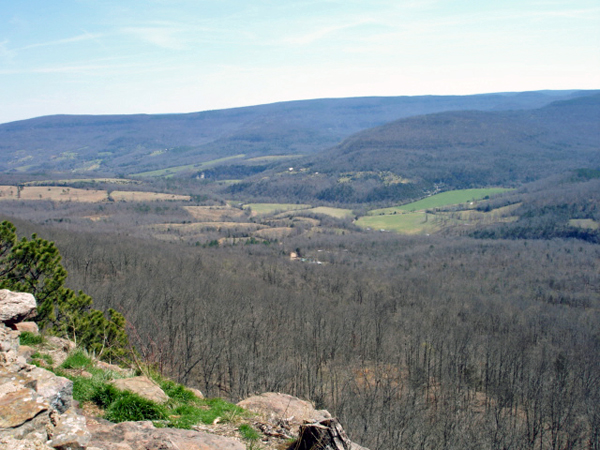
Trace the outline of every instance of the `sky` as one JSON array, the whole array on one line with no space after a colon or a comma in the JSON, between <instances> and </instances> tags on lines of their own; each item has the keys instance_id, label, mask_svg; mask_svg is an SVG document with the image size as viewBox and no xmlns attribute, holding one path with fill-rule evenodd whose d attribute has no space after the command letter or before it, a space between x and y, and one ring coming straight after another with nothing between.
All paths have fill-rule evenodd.
<instances>
[{"instance_id":1,"label":"sky","mask_svg":"<svg viewBox=\"0 0 600 450\"><path fill-rule=\"evenodd\" d=\"M110 114L191 112L302 99L368 96L426 95L451 95L549 89L600 89L600 0L587 0L163 0L0 0L0 123L53 114Z\"/></svg>"}]
</instances>

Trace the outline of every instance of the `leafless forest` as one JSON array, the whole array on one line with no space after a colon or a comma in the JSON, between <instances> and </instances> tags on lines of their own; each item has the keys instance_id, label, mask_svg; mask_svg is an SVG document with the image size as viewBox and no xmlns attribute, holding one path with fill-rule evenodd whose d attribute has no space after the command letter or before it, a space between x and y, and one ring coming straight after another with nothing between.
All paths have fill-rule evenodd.
<instances>
[{"instance_id":1,"label":"leafless forest","mask_svg":"<svg viewBox=\"0 0 600 450\"><path fill-rule=\"evenodd\" d=\"M487 240L458 237L402 237L381 233L355 233L294 238L282 243L205 248L132 237L124 233L91 233L80 226L60 224L42 226L14 220L22 236L35 232L57 243L69 273L69 285L92 295L97 308L114 308L124 313L130 324L130 333L141 354L165 373L210 395L237 400L254 393L280 391L307 398L338 416L353 440L372 449L600 449L600 247L580 240ZM297 249L304 255L317 256L322 265L289 260L289 253Z\"/></svg>"}]
</instances>

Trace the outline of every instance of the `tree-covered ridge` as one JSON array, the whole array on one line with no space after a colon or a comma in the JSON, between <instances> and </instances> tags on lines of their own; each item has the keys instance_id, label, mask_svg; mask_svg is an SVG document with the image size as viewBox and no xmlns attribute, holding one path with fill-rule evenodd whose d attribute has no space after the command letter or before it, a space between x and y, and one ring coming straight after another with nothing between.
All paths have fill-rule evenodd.
<instances>
[{"instance_id":1,"label":"tree-covered ridge","mask_svg":"<svg viewBox=\"0 0 600 450\"><path fill-rule=\"evenodd\" d=\"M357 132L405 117L445 111L468 110L482 111L537 108L558 99L567 99L587 94L591 91L547 91L539 92L504 93L458 96L375 97L307 100L186 114L74 116L60 115L0 124L0 151L4 155L0 164L0 172L18 171L28 173L79 170L95 174L130 174L204 162L233 155L246 154L249 158L272 155L309 154L328 148Z\"/></svg>"},{"instance_id":2,"label":"tree-covered ridge","mask_svg":"<svg viewBox=\"0 0 600 450\"><path fill-rule=\"evenodd\" d=\"M71 339L79 345L101 358L109 360L117 360L124 357L128 351L128 339L125 329L125 317L112 308L108 308L108 317L101 311L92 309L93 299L81 291L76 292L65 286L67 272L61 263L61 256L55 244L33 234L31 239L23 238L19 240L17 236L16 227L8 221L3 221L0 225L0 288L20 292L26 292L34 295L38 304L36 321L41 328L52 334Z\"/></svg>"},{"instance_id":3,"label":"tree-covered ridge","mask_svg":"<svg viewBox=\"0 0 600 450\"><path fill-rule=\"evenodd\" d=\"M406 202L417 199L438 189L447 190L497 186L512 187L580 168L593 169L600 167L600 152L597 145L600 140L600 96L593 95L562 102L556 102L542 108L525 111L453 111L406 118L355 134L333 148L295 162L295 172L289 173L283 170L267 172L245 179L243 183L228 187L228 194L305 202L315 199L331 203L358 204L378 202ZM389 183L387 177L391 173L403 182Z\"/></svg>"}]
</instances>

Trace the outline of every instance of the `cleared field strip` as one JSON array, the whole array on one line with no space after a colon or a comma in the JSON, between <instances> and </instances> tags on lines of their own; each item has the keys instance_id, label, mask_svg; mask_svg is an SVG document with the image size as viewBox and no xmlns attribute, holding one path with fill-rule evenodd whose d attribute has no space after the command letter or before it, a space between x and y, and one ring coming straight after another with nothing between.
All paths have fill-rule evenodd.
<instances>
[{"instance_id":1,"label":"cleared field strip","mask_svg":"<svg viewBox=\"0 0 600 450\"><path fill-rule=\"evenodd\" d=\"M82 189L65 187L49 186L26 186L19 189L15 186L0 186L0 200L25 200L32 201L47 200L61 202L87 202L92 203L108 201L108 194L106 190Z\"/></svg>"},{"instance_id":2,"label":"cleared field strip","mask_svg":"<svg viewBox=\"0 0 600 450\"><path fill-rule=\"evenodd\" d=\"M570 225L573 226L581 228L595 230L600 229L600 222L595 221L592 219L572 219L568 221Z\"/></svg>"},{"instance_id":3,"label":"cleared field strip","mask_svg":"<svg viewBox=\"0 0 600 450\"><path fill-rule=\"evenodd\" d=\"M66 186L71 185L76 183L85 184L103 183L108 184L139 184L142 182L138 180L127 179L121 178L84 178L80 179L73 179L53 180L49 180L33 181L24 183L24 186Z\"/></svg>"},{"instance_id":4,"label":"cleared field strip","mask_svg":"<svg viewBox=\"0 0 600 450\"><path fill-rule=\"evenodd\" d=\"M434 215L423 212L410 213L391 215L363 216L356 221L356 225L362 228L375 230L388 231L404 234L415 234L432 233L440 229L440 225L434 219Z\"/></svg>"},{"instance_id":5,"label":"cleared field strip","mask_svg":"<svg viewBox=\"0 0 600 450\"><path fill-rule=\"evenodd\" d=\"M161 193L137 191L112 191L110 194L111 198L116 201L124 201L128 202L139 201L189 201L191 197L186 195L181 195Z\"/></svg>"},{"instance_id":6,"label":"cleared field strip","mask_svg":"<svg viewBox=\"0 0 600 450\"><path fill-rule=\"evenodd\" d=\"M85 189L55 186L26 186L19 189L15 186L0 186L0 200L40 201L41 200L61 202L71 202L94 203L105 202L109 201L109 193L105 190ZM110 200L130 202L137 201L190 201L190 196L140 191L112 191L110 194Z\"/></svg>"},{"instance_id":7,"label":"cleared field strip","mask_svg":"<svg viewBox=\"0 0 600 450\"><path fill-rule=\"evenodd\" d=\"M298 154L300 155L278 155L264 156L251 158L246 161L250 162L269 162L276 161L294 159L301 158L305 155Z\"/></svg>"},{"instance_id":8,"label":"cleared field strip","mask_svg":"<svg viewBox=\"0 0 600 450\"><path fill-rule=\"evenodd\" d=\"M247 212L239 209L227 206L226 207L204 206L186 206L182 207L196 220L202 222L230 221L226 219L240 218L246 216Z\"/></svg>"},{"instance_id":9,"label":"cleared field strip","mask_svg":"<svg viewBox=\"0 0 600 450\"><path fill-rule=\"evenodd\" d=\"M331 207L315 207L306 211L309 212L314 212L312 213L327 215L333 217L342 219L346 218L350 218L354 217L352 210L348 209L337 208Z\"/></svg>"},{"instance_id":10,"label":"cleared field strip","mask_svg":"<svg viewBox=\"0 0 600 450\"><path fill-rule=\"evenodd\" d=\"M303 204L293 204L271 203L251 203L244 205L244 209L251 209L253 215L264 214L271 214L277 212L289 211L294 210L304 210L312 207L311 205Z\"/></svg>"},{"instance_id":11,"label":"cleared field strip","mask_svg":"<svg viewBox=\"0 0 600 450\"><path fill-rule=\"evenodd\" d=\"M247 155L243 154L236 155L217 159L201 163L184 165L180 166L171 167L152 171L143 172L132 174L129 176L140 177L151 177L168 176L173 175L179 172L189 170L199 170L208 168L226 161L243 158Z\"/></svg>"},{"instance_id":12,"label":"cleared field strip","mask_svg":"<svg viewBox=\"0 0 600 450\"><path fill-rule=\"evenodd\" d=\"M436 208L463 203L479 200L487 196L509 191L511 189L501 188L487 188L483 189L470 189L449 191L434 195L418 201L404 205L394 207L378 209L369 211L368 215L393 214L399 212L408 212Z\"/></svg>"}]
</instances>

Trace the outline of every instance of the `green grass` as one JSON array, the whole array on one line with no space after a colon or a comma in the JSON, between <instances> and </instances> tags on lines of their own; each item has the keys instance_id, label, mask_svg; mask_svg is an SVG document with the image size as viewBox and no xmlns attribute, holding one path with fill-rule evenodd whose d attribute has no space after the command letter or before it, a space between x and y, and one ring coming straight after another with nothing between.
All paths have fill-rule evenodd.
<instances>
[{"instance_id":1,"label":"green grass","mask_svg":"<svg viewBox=\"0 0 600 450\"><path fill-rule=\"evenodd\" d=\"M60 367L66 369L80 369L87 368L93 365L93 363L90 357L86 355L84 351L78 349L70 354L61 365Z\"/></svg>"},{"instance_id":2,"label":"green grass","mask_svg":"<svg viewBox=\"0 0 600 450\"><path fill-rule=\"evenodd\" d=\"M128 391L119 391L118 395L109 405L106 410L105 419L116 423L128 421L159 420L165 420L168 416L167 410L164 406L143 398L138 395Z\"/></svg>"},{"instance_id":3,"label":"green grass","mask_svg":"<svg viewBox=\"0 0 600 450\"><path fill-rule=\"evenodd\" d=\"M307 209L311 207L311 205L303 204L295 204L273 203L252 203L243 205L245 210L249 208L254 212L258 214L271 214L277 212L287 211L294 210Z\"/></svg>"},{"instance_id":4,"label":"green grass","mask_svg":"<svg viewBox=\"0 0 600 450\"><path fill-rule=\"evenodd\" d=\"M40 367L52 366L54 362L52 357L51 356L51 355L46 354L42 354L38 352L36 352L31 355L32 364L37 366Z\"/></svg>"},{"instance_id":5,"label":"green grass","mask_svg":"<svg viewBox=\"0 0 600 450\"><path fill-rule=\"evenodd\" d=\"M55 373L73 380L73 398L80 402L92 402L104 411L104 418L113 422L148 420L155 421L155 426L188 429L199 423L212 424L218 418L223 422L232 422L249 417L249 413L243 409L220 398L204 399L199 398L184 386L162 377L155 372L148 375L155 380L170 399L164 404L159 404L141 397L129 391L120 391L110 381L120 376L109 370L105 370L95 367L92 360L81 350L75 350L58 369L54 369ZM93 376L83 377L68 369L84 369Z\"/></svg>"},{"instance_id":6,"label":"green grass","mask_svg":"<svg viewBox=\"0 0 600 450\"><path fill-rule=\"evenodd\" d=\"M171 176L179 172L189 170L196 170L205 169L223 162L235 159L240 159L245 157L245 154L240 154L238 155L230 156L208 161L206 162L195 164L191 164L166 168L152 171L143 172L132 174L129 176L142 177L152 177Z\"/></svg>"},{"instance_id":7,"label":"green grass","mask_svg":"<svg viewBox=\"0 0 600 450\"><path fill-rule=\"evenodd\" d=\"M249 441L257 441L261 436L253 427L248 424L243 424L238 427L238 431L239 431L243 439Z\"/></svg>"},{"instance_id":8,"label":"green grass","mask_svg":"<svg viewBox=\"0 0 600 450\"><path fill-rule=\"evenodd\" d=\"M23 345L30 346L42 344L44 340L43 336L29 332L24 331L26 332L22 332L19 336L19 341L20 345Z\"/></svg>"},{"instance_id":9,"label":"green grass","mask_svg":"<svg viewBox=\"0 0 600 450\"><path fill-rule=\"evenodd\" d=\"M392 214L395 212L402 212L406 211L410 212L442 207L457 204L479 200L491 195L501 193L510 190L505 188L487 188L483 189L470 189L449 191L434 195L418 201L404 205L394 207L372 210L368 215Z\"/></svg>"},{"instance_id":10,"label":"green grass","mask_svg":"<svg viewBox=\"0 0 600 450\"><path fill-rule=\"evenodd\" d=\"M434 215L427 214L423 212L416 212L414 213L408 213L392 215L364 216L360 218L356 221L356 225L362 228L370 228L374 230L380 230L391 231L403 234L416 234L429 233L437 231L438 226L433 219Z\"/></svg>"}]
</instances>

